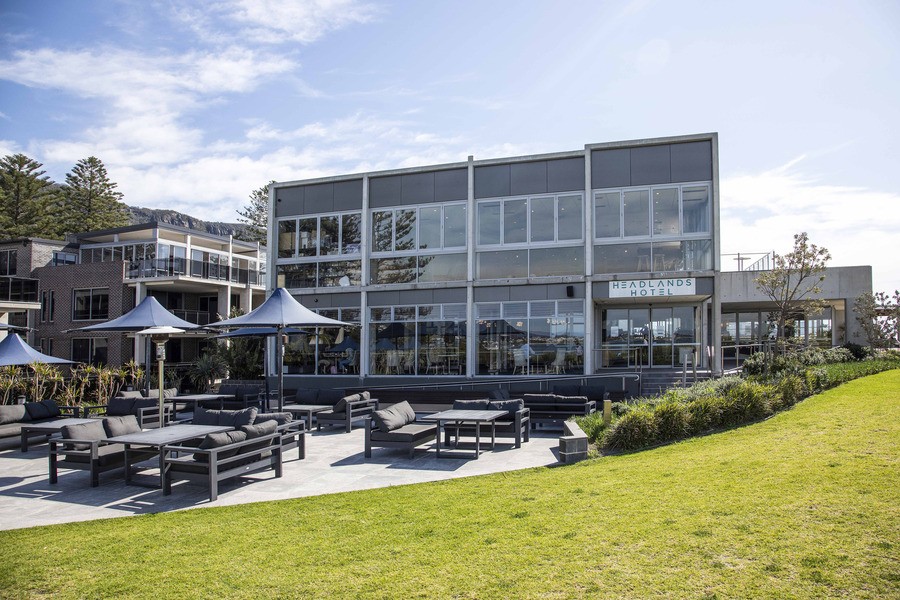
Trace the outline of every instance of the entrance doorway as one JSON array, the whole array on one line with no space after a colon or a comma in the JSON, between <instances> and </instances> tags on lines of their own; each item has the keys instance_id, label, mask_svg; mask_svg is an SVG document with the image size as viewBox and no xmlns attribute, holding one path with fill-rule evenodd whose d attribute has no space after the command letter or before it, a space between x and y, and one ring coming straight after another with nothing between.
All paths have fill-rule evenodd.
<instances>
[{"instance_id":1,"label":"entrance doorway","mask_svg":"<svg viewBox=\"0 0 900 600\"><path fill-rule=\"evenodd\" d=\"M602 368L667 367L681 367L689 355L695 364L699 359L697 306L676 306L672 307L607 308L602 310L602 325L600 351Z\"/></svg>"}]
</instances>

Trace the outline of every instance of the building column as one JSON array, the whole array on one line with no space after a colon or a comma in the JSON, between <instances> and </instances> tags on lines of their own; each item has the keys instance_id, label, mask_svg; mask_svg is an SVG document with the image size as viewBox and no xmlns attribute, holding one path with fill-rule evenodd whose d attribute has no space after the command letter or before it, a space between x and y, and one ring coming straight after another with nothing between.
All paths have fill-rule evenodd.
<instances>
[{"instance_id":1,"label":"building column","mask_svg":"<svg viewBox=\"0 0 900 600\"><path fill-rule=\"evenodd\" d=\"M584 259L585 269L584 328L583 353L584 362L583 366L584 374L591 375L594 371L594 326L595 320L594 316L595 310L593 296L592 276L593 272L593 228L591 192L592 188L591 173L591 148L585 147L585 189L583 214L585 245L585 254Z\"/></svg>"},{"instance_id":2,"label":"building column","mask_svg":"<svg viewBox=\"0 0 900 600\"><path fill-rule=\"evenodd\" d=\"M478 366L478 325L475 317L474 298L474 282L476 278L476 208L474 186L474 156L468 156L467 171L467 238L466 242L467 254L467 289L466 312L467 319L466 370L466 378L472 378L477 374Z\"/></svg>"}]
</instances>

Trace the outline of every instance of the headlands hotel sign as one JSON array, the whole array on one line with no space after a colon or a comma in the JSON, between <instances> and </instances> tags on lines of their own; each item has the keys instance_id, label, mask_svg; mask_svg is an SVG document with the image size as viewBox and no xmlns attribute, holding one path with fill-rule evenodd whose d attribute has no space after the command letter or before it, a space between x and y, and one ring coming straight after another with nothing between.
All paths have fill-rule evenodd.
<instances>
[{"instance_id":1,"label":"headlands hotel sign","mask_svg":"<svg viewBox=\"0 0 900 600\"><path fill-rule=\"evenodd\" d=\"M648 279L613 281L609 281L609 298L617 298L658 297L669 296L692 295L696 293L696 278L667 278L665 279Z\"/></svg>"}]
</instances>

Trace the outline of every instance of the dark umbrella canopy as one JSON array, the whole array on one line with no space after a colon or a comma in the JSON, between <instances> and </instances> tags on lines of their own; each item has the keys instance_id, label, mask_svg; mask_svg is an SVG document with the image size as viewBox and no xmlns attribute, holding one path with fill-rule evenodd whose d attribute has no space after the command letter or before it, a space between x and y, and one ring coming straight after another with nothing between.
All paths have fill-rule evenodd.
<instances>
[{"instance_id":1,"label":"dark umbrella canopy","mask_svg":"<svg viewBox=\"0 0 900 600\"><path fill-rule=\"evenodd\" d=\"M276 288L270 297L257 308L245 315L209 324L208 328L237 327L274 327L278 334L283 334L285 329L292 326L303 327L332 327L349 326L347 323L319 315L305 307L283 288ZM283 406L283 345L280 337L276 340L278 376L278 407L280 411Z\"/></svg>"},{"instance_id":2,"label":"dark umbrella canopy","mask_svg":"<svg viewBox=\"0 0 900 600\"><path fill-rule=\"evenodd\" d=\"M0 342L0 366L22 366L37 362L37 363L56 364L72 364L72 361L44 354L34 349L30 346L16 333L9 333L7 337Z\"/></svg>"},{"instance_id":3,"label":"dark umbrella canopy","mask_svg":"<svg viewBox=\"0 0 900 600\"><path fill-rule=\"evenodd\" d=\"M102 323L79 328L80 331L108 331L137 332L152 327L160 327L165 326L183 329L197 329L197 324L186 321L177 317L165 308L152 296L148 296L132 310L118 318Z\"/></svg>"},{"instance_id":4,"label":"dark umbrella canopy","mask_svg":"<svg viewBox=\"0 0 900 600\"><path fill-rule=\"evenodd\" d=\"M280 332L274 327L243 327L232 331L228 331L211 337L215 338L248 337L263 337L276 335ZM291 335L310 334L310 332L304 330L293 328L285 328L281 333L285 335Z\"/></svg>"}]
</instances>

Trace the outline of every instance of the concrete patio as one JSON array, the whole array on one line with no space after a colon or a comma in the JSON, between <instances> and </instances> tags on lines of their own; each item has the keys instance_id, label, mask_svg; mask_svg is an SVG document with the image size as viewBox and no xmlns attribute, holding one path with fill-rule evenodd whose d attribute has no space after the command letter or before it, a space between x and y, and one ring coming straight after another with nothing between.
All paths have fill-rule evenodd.
<instances>
[{"instance_id":1,"label":"concrete patio","mask_svg":"<svg viewBox=\"0 0 900 600\"><path fill-rule=\"evenodd\" d=\"M179 510L200 507L242 504L434 481L558 464L559 432L533 433L529 441L516 450L507 438L499 440L494 450L483 451L479 459L436 458L433 443L417 450L414 459L409 459L405 451L375 448L371 459L363 459L364 431L356 428L349 434L337 429L307 434L306 459L298 460L298 450L286 453L283 478L276 479L270 471L224 482L220 487L218 501L209 503L205 486L198 482L176 481L171 496L164 496L159 488L125 484L122 470L101 474L100 487L90 488L88 472L61 470L58 484L48 484L48 444L35 445L26 453L16 450L0 451L0 530ZM134 477L137 482L149 485L159 485L158 468L149 468Z\"/></svg>"}]
</instances>

